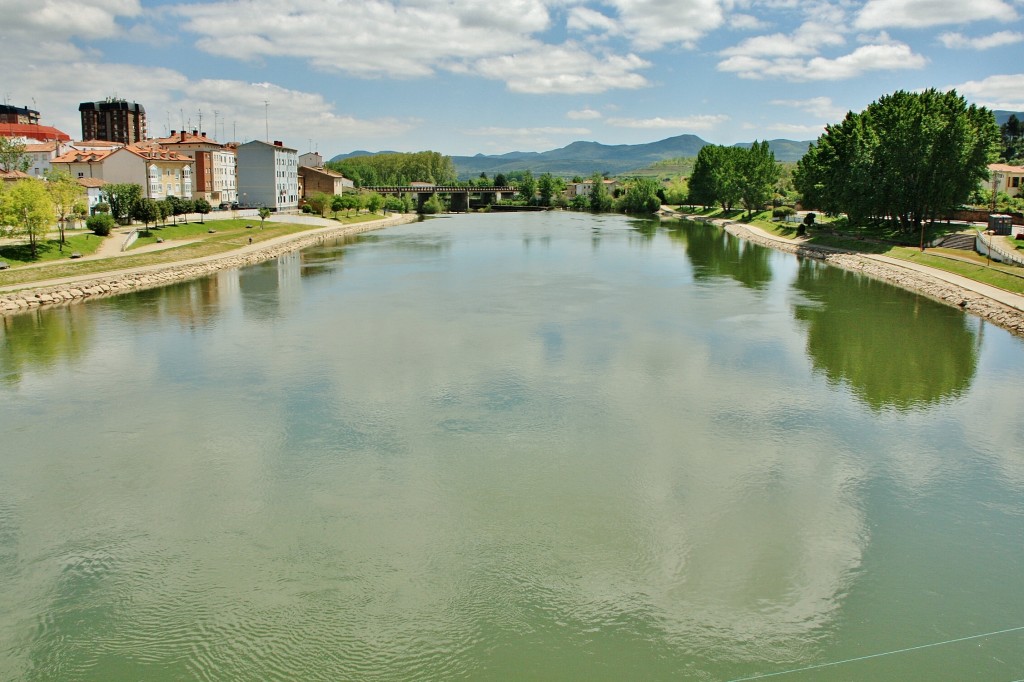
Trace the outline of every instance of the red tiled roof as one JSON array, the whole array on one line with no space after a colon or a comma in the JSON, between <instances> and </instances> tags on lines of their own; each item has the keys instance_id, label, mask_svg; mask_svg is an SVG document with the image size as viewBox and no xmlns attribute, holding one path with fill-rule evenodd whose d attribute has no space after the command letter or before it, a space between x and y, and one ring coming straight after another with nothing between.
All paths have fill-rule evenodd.
<instances>
[{"instance_id":1,"label":"red tiled roof","mask_svg":"<svg viewBox=\"0 0 1024 682\"><path fill-rule=\"evenodd\" d=\"M108 183L102 179L96 178L79 178L75 181L81 186L87 188L98 188Z\"/></svg>"},{"instance_id":2,"label":"red tiled roof","mask_svg":"<svg viewBox=\"0 0 1024 682\"><path fill-rule=\"evenodd\" d=\"M172 131L173 134L164 138L156 138L152 141L162 145L193 144L205 144L213 146L223 146L215 140L209 137L204 133L191 133L184 131L176 132Z\"/></svg>"},{"instance_id":3,"label":"red tiled roof","mask_svg":"<svg viewBox=\"0 0 1024 682\"><path fill-rule=\"evenodd\" d=\"M8 171L0 170L0 180L13 182L18 180L31 178L31 176L21 171L17 170Z\"/></svg>"},{"instance_id":4,"label":"red tiled roof","mask_svg":"<svg viewBox=\"0 0 1024 682\"><path fill-rule=\"evenodd\" d=\"M70 141L71 137L67 134L51 126L47 126L28 124L22 124L0 123L0 136L5 137L24 137L41 141L54 140Z\"/></svg>"},{"instance_id":5,"label":"red tiled roof","mask_svg":"<svg viewBox=\"0 0 1024 682\"><path fill-rule=\"evenodd\" d=\"M1016 166L998 163L988 164L988 168L993 171L1013 173L1024 173L1024 166Z\"/></svg>"},{"instance_id":6,"label":"red tiled roof","mask_svg":"<svg viewBox=\"0 0 1024 682\"><path fill-rule=\"evenodd\" d=\"M115 150L100 150L90 151L72 150L51 160L51 164L58 163L92 163L101 162Z\"/></svg>"},{"instance_id":7,"label":"red tiled roof","mask_svg":"<svg viewBox=\"0 0 1024 682\"><path fill-rule=\"evenodd\" d=\"M148 141L141 143L135 143L124 148L148 161L168 161L192 163L193 159L176 151L170 150L160 146L154 141Z\"/></svg>"},{"instance_id":8,"label":"red tiled roof","mask_svg":"<svg viewBox=\"0 0 1024 682\"><path fill-rule=\"evenodd\" d=\"M57 141L48 141L50 142L36 143L31 143L25 144L25 151L29 153L38 152L55 151L57 146Z\"/></svg>"}]
</instances>

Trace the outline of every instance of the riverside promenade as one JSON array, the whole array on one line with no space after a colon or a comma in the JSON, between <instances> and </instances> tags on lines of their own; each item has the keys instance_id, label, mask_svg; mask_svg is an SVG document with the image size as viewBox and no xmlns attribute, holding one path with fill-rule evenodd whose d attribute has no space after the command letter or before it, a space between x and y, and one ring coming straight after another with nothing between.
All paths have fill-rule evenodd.
<instances>
[{"instance_id":1,"label":"riverside promenade","mask_svg":"<svg viewBox=\"0 0 1024 682\"><path fill-rule=\"evenodd\" d=\"M247 266L274 258L288 252L321 243L326 240L413 222L420 218L414 214L398 214L378 220L347 224L313 216L280 214L274 216L274 222L309 225L310 229L296 234L286 235L243 246L230 252L173 262L80 275L0 287L0 315L16 314L41 307L55 305L161 286L175 282L199 278L220 270ZM102 249L88 259L93 260L101 258L116 259L123 255L155 250L163 246L144 247L136 251L121 252L120 247L124 234L109 238Z\"/></svg>"},{"instance_id":2,"label":"riverside promenade","mask_svg":"<svg viewBox=\"0 0 1024 682\"><path fill-rule=\"evenodd\" d=\"M858 272L903 288L917 292L946 304L957 307L990 321L1018 336L1024 337L1024 296L939 269L882 255L857 253L834 247L815 246L802 239L790 239L771 234L755 226L738 221L683 213L663 206L662 215L717 225L737 237L771 248L822 261L828 264Z\"/></svg>"}]
</instances>

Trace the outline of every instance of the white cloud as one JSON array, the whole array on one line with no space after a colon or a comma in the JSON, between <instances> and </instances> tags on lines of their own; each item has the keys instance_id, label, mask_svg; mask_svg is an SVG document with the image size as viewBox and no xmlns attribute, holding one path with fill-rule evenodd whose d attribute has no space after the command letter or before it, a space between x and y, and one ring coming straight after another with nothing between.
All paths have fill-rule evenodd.
<instances>
[{"instance_id":1,"label":"white cloud","mask_svg":"<svg viewBox=\"0 0 1024 682\"><path fill-rule=\"evenodd\" d=\"M752 79L781 78L793 81L838 80L853 78L872 71L885 70L919 69L925 66L927 60L913 52L909 46L898 43L886 45L867 45L858 48L851 53L833 59L818 57L807 60L792 58L782 58L768 59L744 56L731 57L719 63L718 70L736 73L740 78Z\"/></svg>"},{"instance_id":2,"label":"white cloud","mask_svg":"<svg viewBox=\"0 0 1024 682\"><path fill-rule=\"evenodd\" d=\"M513 92L536 94L593 94L615 89L633 89L647 87L648 81L636 71L650 67L650 63L632 54L624 56L613 55L595 56L571 43L560 46L539 45L527 53L506 55L478 60L472 64L471 71L487 78L505 81L509 90Z\"/></svg>"},{"instance_id":3,"label":"white cloud","mask_svg":"<svg viewBox=\"0 0 1024 682\"><path fill-rule=\"evenodd\" d=\"M963 96L974 103L994 109L1013 110L1024 110L1024 73L991 76L979 81L968 81L958 85L948 86L944 89L954 88Z\"/></svg>"},{"instance_id":4,"label":"white cloud","mask_svg":"<svg viewBox=\"0 0 1024 682\"><path fill-rule=\"evenodd\" d=\"M617 33L618 27L615 20L595 10L581 6L570 8L567 20L567 28L572 31L585 32L596 31L613 35Z\"/></svg>"},{"instance_id":5,"label":"white cloud","mask_svg":"<svg viewBox=\"0 0 1024 682\"><path fill-rule=\"evenodd\" d=\"M725 115L699 115L690 117L674 118L666 118L658 117L646 119L622 118L610 118L606 121L610 126L639 129L661 129L704 130L711 129L730 118Z\"/></svg>"},{"instance_id":6,"label":"white cloud","mask_svg":"<svg viewBox=\"0 0 1024 682\"><path fill-rule=\"evenodd\" d=\"M566 117L572 120L593 120L602 118L602 114L595 110L587 108L588 109L570 111L566 113Z\"/></svg>"},{"instance_id":7,"label":"white cloud","mask_svg":"<svg viewBox=\"0 0 1024 682\"><path fill-rule=\"evenodd\" d=\"M400 5L382 1L311 3L300 0L250 0L241 12L238 3L226 1L178 6L177 11L186 18L183 28L200 36L196 45L209 54L243 60L256 60L281 56L305 59L320 70L371 76L406 78L428 75L452 62L465 63L480 58L512 53L530 46L532 34L548 29L551 20L543 0L507 0L499 9L470 0L421 0Z\"/></svg>"},{"instance_id":8,"label":"white cloud","mask_svg":"<svg viewBox=\"0 0 1024 682\"><path fill-rule=\"evenodd\" d=\"M1010 21L1016 18L1016 13L1011 5L1001 0L972 0L968 2L961 0L868 0L856 18L855 25L859 28L868 30L889 27L920 28L946 24L958 24L986 20Z\"/></svg>"},{"instance_id":9,"label":"white cloud","mask_svg":"<svg viewBox=\"0 0 1024 682\"><path fill-rule=\"evenodd\" d=\"M658 49L667 45L679 45L692 48L700 38L726 24L725 12L719 0L608 0L607 4L615 8L618 14L618 22L621 32L631 40L634 48L641 51Z\"/></svg>"},{"instance_id":10,"label":"white cloud","mask_svg":"<svg viewBox=\"0 0 1024 682\"><path fill-rule=\"evenodd\" d=\"M728 21L729 27L735 30L759 30L767 27L767 23L755 16L748 14L737 14L730 15Z\"/></svg>"},{"instance_id":11,"label":"white cloud","mask_svg":"<svg viewBox=\"0 0 1024 682\"><path fill-rule=\"evenodd\" d=\"M775 105L795 108L808 113L820 119L831 121L837 120L841 118L845 115L846 111L842 108L835 106L830 97L821 96L800 100L787 100L783 99L773 100L769 103Z\"/></svg>"},{"instance_id":12,"label":"white cloud","mask_svg":"<svg viewBox=\"0 0 1024 682\"><path fill-rule=\"evenodd\" d=\"M944 33L939 36L940 42L946 47L952 49L962 49L985 50L1017 43L1024 41L1024 33L1009 31L1001 31L990 35L973 38L969 38L960 33L950 32Z\"/></svg>"},{"instance_id":13,"label":"white cloud","mask_svg":"<svg viewBox=\"0 0 1024 682\"><path fill-rule=\"evenodd\" d=\"M744 57L768 58L779 57L790 57L817 53L817 49L812 46L800 43L783 34L774 34L749 38L735 46L722 50L719 54L729 57L739 56Z\"/></svg>"},{"instance_id":14,"label":"white cloud","mask_svg":"<svg viewBox=\"0 0 1024 682\"><path fill-rule=\"evenodd\" d=\"M121 29L116 22L119 17L137 17L143 12L139 0L79 0L75 2L64 0L3 0L3 20L0 33L5 39L5 49L9 49L8 39L15 39L18 35L56 41L65 40L75 37L87 39L99 39L118 35Z\"/></svg>"}]
</instances>

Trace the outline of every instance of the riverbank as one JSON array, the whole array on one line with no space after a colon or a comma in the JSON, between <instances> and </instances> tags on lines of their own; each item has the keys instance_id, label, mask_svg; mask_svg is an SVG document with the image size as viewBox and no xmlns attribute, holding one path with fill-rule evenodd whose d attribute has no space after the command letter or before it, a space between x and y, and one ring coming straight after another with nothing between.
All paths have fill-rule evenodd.
<instances>
[{"instance_id":1,"label":"riverbank","mask_svg":"<svg viewBox=\"0 0 1024 682\"><path fill-rule=\"evenodd\" d=\"M275 216L277 222L298 222L321 226L302 232L275 238L242 247L230 253L196 258L179 262L74 276L34 283L0 287L0 315L15 314L40 307L72 303L89 299L157 287L177 282L200 278L221 270L253 265L279 256L285 253L317 244L332 239L417 221L419 216L413 214L401 214L379 220L341 225L325 219L312 219L307 216Z\"/></svg>"},{"instance_id":2,"label":"riverbank","mask_svg":"<svg viewBox=\"0 0 1024 682\"><path fill-rule=\"evenodd\" d=\"M733 220L708 218L703 216L665 210L664 215L716 225L735 236L763 246L822 261L830 265L857 272L927 296L942 303L963 309L1003 328L1020 337L1024 337L1024 296L993 287L955 274L881 255L862 254L831 247L813 246L801 240L792 240L772 235L754 226Z\"/></svg>"}]
</instances>

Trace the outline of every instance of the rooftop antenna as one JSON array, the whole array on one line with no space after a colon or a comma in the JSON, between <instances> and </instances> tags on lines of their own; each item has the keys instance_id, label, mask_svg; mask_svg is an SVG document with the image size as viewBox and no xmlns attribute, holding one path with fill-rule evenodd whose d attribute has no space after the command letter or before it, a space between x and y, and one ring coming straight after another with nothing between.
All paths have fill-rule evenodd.
<instances>
[{"instance_id":1,"label":"rooftop antenna","mask_svg":"<svg viewBox=\"0 0 1024 682\"><path fill-rule=\"evenodd\" d=\"M269 101L264 99L265 111L265 132L266 136L265 139L268 143L270 142L269 129L269 120L268 115Z\"/></svg>"},{"instance_id":2,"label":"rooftop antenna","mask_svg":"<svg viewBox=\"0 0 1024 682\"><path fill-rule=\"evenodd\" d=\"M218 110L213 110L214 116L214 128L213 126L214 138L218 137L217 136L217 128L218 122L217 124L219 112Z\"/></svg>"},{"instance_id":3,"label":"rooftop antenna","mask_svg":"<svg viewBox=\"0 0 1024 682\"><path fill-rule=\"evenodd\" d=\"M198 111L198 128L200 135L202 132L202 112L200 108Z\"/></svg>"}]
</instances>

